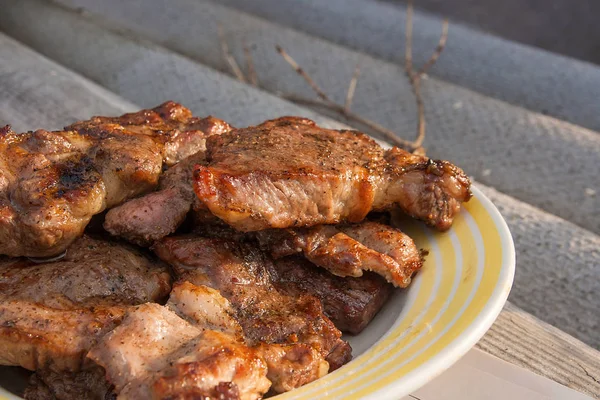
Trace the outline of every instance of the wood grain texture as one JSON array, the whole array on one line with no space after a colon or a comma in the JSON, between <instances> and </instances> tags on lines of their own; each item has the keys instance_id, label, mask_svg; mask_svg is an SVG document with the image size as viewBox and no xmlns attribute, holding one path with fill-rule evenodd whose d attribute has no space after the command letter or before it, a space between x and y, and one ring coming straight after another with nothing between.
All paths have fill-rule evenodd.
<instances>
[{"instance_id":1,"label":"wood grain texture","mask_svg":"<svg viewBox=\"0 0 600 400\"><path fill-rule=\"evenodd\" d=\"M498 318L491 328L476 346L481 349L497 357L555 381L568 387L596 398L600 398L600 352L586 345L580 341L548 324L536 318L508 302Z\"/></svg>"},{"instance_id":2,"label":"wood grain texture","mask_svg":"<svg viewBox=\"0 0 600 400\"><path fill-rule=\"evenodd\" d=\"M86 119L94 115L117 115L138 108L131 103L24 46L16 41L0 33L0 126L10 124L16 132L20 132L42 128L49 130L61 128L80 119Z\"/></svg>"}]
</instances>

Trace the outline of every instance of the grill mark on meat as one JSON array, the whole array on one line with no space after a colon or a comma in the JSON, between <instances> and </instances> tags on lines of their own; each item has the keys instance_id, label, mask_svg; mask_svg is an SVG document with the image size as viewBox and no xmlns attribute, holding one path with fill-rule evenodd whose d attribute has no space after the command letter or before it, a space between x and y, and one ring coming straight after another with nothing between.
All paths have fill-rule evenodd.
<instances>
[{"instance_id":1,"label":"grill mark on meat","mask_svg":"<svg viewBox=\"0 0 600 400\"><path fill-rule=\"evenodd\" d=\"M231 128L227 123L211 117L201 119L192 117L190 111L176 103L168 102L151 110L145 110L117 117L97 117L68 126L62 131L51 132L42 130L17 134L5 126L0 135L0 254L13 256L48 257L61 253L81 234L93 215L122 202L155 189L164 166L170 166L195 153L204 150L206 136L225 132Z\"/></svg>"},{"instance_id":2,"label":"grill mark on meat","mask_svg":"<svg viewBox=\"0 0 600 400\"><path fill-rule=\"evenodd\" d=\"M352 131L337 131L320 128L313 124L291 124L284 119L268 121L258 126L230 131L226 135L210 137L207 141L207 163L196 167L194 173L194 189L198 197L212 213L240 231L255 231L270 228L302 227L343 222L360 222L371 210L380 211L398 206L408 214L442 230L448 229L462 202L470 198L470 181L460 169L445 161L435 161L394 148L386 151L367 135Z\"/></svg>"}]
</instances>

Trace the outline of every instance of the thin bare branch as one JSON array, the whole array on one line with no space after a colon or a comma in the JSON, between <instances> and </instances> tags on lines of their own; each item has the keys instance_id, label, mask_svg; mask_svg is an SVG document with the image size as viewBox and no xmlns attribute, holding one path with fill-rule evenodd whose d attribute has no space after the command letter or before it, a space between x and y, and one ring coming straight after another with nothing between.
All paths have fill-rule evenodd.
<instances>
[{"instance_id":1,"label":"thin bare branch","mask_svg":"<svg viewBox=\"0 0 600 400\"><path fill-rule=\"evenodd\" d=\"M360 70L358 64L349 85L344 106L339 105L331 100L326 94L283 48L276 46L277 50L293 69L306 81L319 97L321 99L309 99L293 95L283 95L283 97L294 102L328 109L342 115L347 119L363 125L384 136L393 143L414 153L424 155L425 150L422 146L426 133L425 110L424 104L421 94L421 81L423 76L437 61L446 44L448 33L448 22L445 18L442 27L442 32L437 46L430 58L416 74L413 68L412 49L413 27L413 0L408 0L406 23L405 69L416 100L418 114L417 133L415 141L407 141L398 137L396 133L375 122L362 117L350 111L356 88Z\"/></svg>"},{"instance_id":2,"label":"thin bare branch","mask_svg":"<svg viewBox=\"0 0 600 400\"><path fill-rule=\"evenodd\" d=\"M358 63L356 66L348 88L344 109L346 113L350 112L350 110L352 103L358 79L360 72L360 66Z\"/></svg>"},{"instance_id":3,"label":"thin bare branch","mask_svg":"<svg viewBox=\"0 0 600 400\"><path fill-rule=\"evenodd\" d=\"M314 81L297 63L281 46L277 45L276 48L278 52L284 59L287 63L291 65L294 70L304 79L320 98L328 102L332 102L324 92Z\"/></svg>"},{"instance_id":4,"label":"thin bare branch","mask_svg":"<svg viewBox=\"0 0 600 400\"><path fill-rule=\"evenodd\" d=\"M406 23L405 42L405 69L409 79L413 80L412 59L412 29L413 7L413 1L409 0L407 7Z\"/></svg>"},{"instance_id":5,"label":"thin bare branch","mask_svg":"<svg viewBox=\"0 0 600 400\"><path fill-rule=\"evenodd\" d=\"M218 34L221 47L222 56L228 64L232 72L237 79L243 83L247 83L246 79L241 69L235 59L232 55L229 49L224 33L222 25L218 23L217 28Z\"/></svg>"},{"instance_id":6,"label":"thin bare branch","mask_svg":"<svg viewBox=\"0 0 600 400\"><path fill-rule=\"evenodd\" d=\"M250 48L249 48L245 39L243 39L243 47L247 65L248 71L248 79L253 86L258 87L258 79L256 71L253 60L252 54Z\"/></svg>"},{"instance_id":7,"label":"thin bare branch","mask_svg":"<svg viewBox=\"0 0 600 400\"><path fill-rule=\"evenodd\" d=\"M413 143L414 148L420 147L425 139L426 125L424 114L424 103L420 91L420 79L413 79L413 92L415 96L416 100L418 113L417 136Z\"/></svg>"},{"instance_id":8,"label":"thin bare branch","mask_svg":"<svg viewBox=\"0 0 600 400\"><path fill-rule=\"evenodd\" d=\"M438 44L432 55L426 63L422 66L417 75L419 79L433 66L438 59L445 47L447 40L448 34L448 30L449 22L447 18L443 20L442 31Z\"/></svg>"},{"instance_id":9,"label":"thin bare branch","mask_svg":"<svg viewBox=\"0 0 600 400\"><path fill-rule=\"evenodd\" d=\"M396 133L373 121L367 119L350 111L346 111L344 106L325 100L304 98L296 95L290 94L289 95L283 94L281 97L296 103L325 108L340 114L347 119L358 123L370 128L374 131L381 134L393 144L402 148L413 149L414 147L413 143L399 138Z\"/></svg>"},{"instance_id":10,"label":"thin bare branch","mask_svg":"<svg viewBox=\"0 0 600 400\"><path fill-rule=\"evenodd\" d=\"M363 125L381 134L389 140L394 145L411 150L415 149L413 143L404 140L398 137L396 133L375 122L362 117L352 112L346 107L348 100L345 106L340 105L332 101L316 84L312 79L296 62L282 47L276 46L277 50L288 63L298 74L302 76L315 92L319 95L320 99L310 99L291 94L287 95L283 94L282 97L296 103L325 108L340 114L347 119ZM351 102L358 77L360 71L357 67L349 89L350 94L348 96Z\"/></svg>"},{"instance_id":11,"label":"thin bare branch","mask_svg":"<svg viewBox=\"0 0 600 400\"><path fill-rule=\"evenodd\" d=\"M417 131L417 135L415 140L412 144L414 150L421 147L425 137L426 126L424 114L424 103L421 96L420 89L420 79L421 75L416 75L413 70L412 61L412 30L413 8L413 1L409 0L407 7L406 26L406 30L405 61L405 70L414 93L417 105L418 114Z\"/></svg>"}]
</instances>

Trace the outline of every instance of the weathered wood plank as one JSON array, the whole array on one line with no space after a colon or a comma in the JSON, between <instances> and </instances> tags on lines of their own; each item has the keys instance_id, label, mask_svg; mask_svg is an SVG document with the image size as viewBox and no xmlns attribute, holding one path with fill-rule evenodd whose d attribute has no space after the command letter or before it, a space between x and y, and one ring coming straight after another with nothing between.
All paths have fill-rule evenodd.
<instances>
[{"instance_id":1,"label":"weathered wood plank","mask_svg":"<svg viewBox=\"0 0 600 400\"><path fill-rule=\"evenodd\" d=\"M508 302L497 320L477 345L477 347L506 361L518 365L573 389L597 398L600 397L600 352L588 346L569 335L534 317Z\"/></svg>"},{"instance_id":2,"label":"weathered wood plank","mask_svg":"<svg viewBox=\"0 0 600 400\"><path fill-rule=\"evenodd\" d=\"M86 119L93 115L115 115L137 108L130 103L101 87L53 62L3 34L0 34L0 109L0 127L9 124L18 132L42 128L47 129L59 129L77 120Z\"/></svg>"},{"instance_id":3,"label":"weathered wood plank","mask_svg":"<svg viewBox=\"0 0 600 400\"><path fill-rule=\"evenodd\" d=\"M600 94L600 68L595 65L510 41L461 25L456 21L451 21L447 49L430 73L436 77L501 100L583 126L600 132L600 117L596 104ZM404 60L405 1L392 4L371 0L305 0L301 2L294 0L212 0L216 3L231 6L355 50L403 66ZM419 2L415 1L416 11L414 18L414 59L419 65L425 62L439 37L442 18L418 12ZM82 0L60 0L78 3Z\"/></svg>"}]
</instances>

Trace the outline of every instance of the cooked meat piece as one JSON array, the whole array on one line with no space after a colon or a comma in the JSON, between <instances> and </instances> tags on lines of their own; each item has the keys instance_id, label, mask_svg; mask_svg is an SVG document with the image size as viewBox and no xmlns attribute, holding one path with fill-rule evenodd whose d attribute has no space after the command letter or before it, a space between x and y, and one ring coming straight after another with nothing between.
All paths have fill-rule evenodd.
<instances>
[{"instance_id":1,"label":"cooked meat piece","mask_svg":"<svg viewBox=\"0 0 600 400\"><path fill-rule=\"evenodd\" d=\"M304 344L285 345L260 343L255 348L262 358L266 361L268 368L267 378L274 383L270 389L277 393L288 391L325 375L330 366L312 346ZM236 313L227 299L221 296L217 290L204 286L196 286L186 281L175 286L172 292L167 306L192 323L231 334L241 341L245 341L244 335L240 325L234 317Z\"/></svg>"},{"instance_id":2,"label":"cooked meat piece","mask_svg":"<svg viewBox=\"0 0 600 400\"><path fill-rule=\"evenodd\" d=\"M235 318L235 312L229 301L216 290L205 286L196 286L186 281L175 284L167 306L181 317L194 324L233 335L238 341L246 342L241 326ZM274 383L271 390L277 393L288 391L325 375L329 368L328 362L324 361L319 352L309 345L301 344L284 345L260 343L255 348L260 356L266 361L268 368L267 378Z\"/></svg>"},{"instance_id":3,"label":"cooked meat piece","mask_svg":"<svg viewBox=\"0 0 600 400\"><path fill-rule=\"evenodd\" d=\"M393 291L393 286L389 284L381 277L369 271L359 278L342 278L335 276L323 269L318 267L301 257L287 257L274 261L274 276L277 289L292 296L297 296L303 293L312 295L321 300L325 314L329 317L339 330L355 334L360 333L369 323L385 303Z\"/></svg>"},{"instance_id":4,"label":"cooked meat piece","mask_svg":"<svg viewBox=\"0 0 600 400\"><path fill-rule=\"evenodd\" d=\"M233 335L211 329L210 325L192 324L176 314L181 314L197 323L204 321L195 313L188 315L187 311L198 311L183 302L190 299L194 304L220 304L227 307L218 292L186 284L174 287L174 294L179 298L171 300L166 307L155 304L144 304L129 312L121 325L108 334L89 352L88 357L104 367L109 381L115 385L115 390L120 399L214 398L233 399L259 399L269 389L270 383L266 377L267 367L256 351L250 348ZM180 305L185 305L185 309L177 309ZM222 315L222 319L227 319L227 315ZM219 312L218 306L214 311Z\"/></svg>"},{"instance_id":5,"label":"cooked meat piece","mask_svg":"<svg viewBox=\"0 0 600 400\"><path fill-rule=\"evenodd\" d=\"M167 296L171 288L168 267L158 260L149 258L134 247L120 243L84 236L73 243L64 258L55 262L38 264L23 258L11 259L7 258L0 262L0 301L20 300L40 304L57 309L69 310L80 307L122 305L132 305L159 300Z\"/></svg>"},{"instance_id":6,"label":"cooked meat piece","mask_svg":"<svg viewBox=\"0 0 600 400\"><path fill-rule=\"evenodd\" d=\"M167 267L161 262L144 255L138 250L130 246L84 236L76 241L63 259L53 263L38 264L22 259L3 259L0 263L0 365L18 365L31 370L47 367L57 370L78 370L87 351L102 335L116 326L129 306L166 297L170 290L170 277Z\"/></svg>"},{"instance_id":7,"label":"cooked meat piece","mask_svg":"<svg viewBox=\"0 0 600 400\"><path fill-rule=\"evenodd\" d=\"M308 345L317 350L321 360L326 359L331 371L350 361L351 350L349 345L341 339L341 333L323 313L321 305L317 298L305 295L293 297L282 294L274 287L270 273L272 269L271 260L257 248L245 243L237 243L225 240L194 237L177 237L163 239L152 247L160 258L172 265L179 278L191 282L196 285L204 285L218 290L231 303L236 319L242 327L249 345L270 344L290 345L299 344ZM313 371L321 371L312 375L307 374L300 369L290 368L285 372L286 366L272 363L278 370L270 370L268 376L273 382L275 388L295 387L310 382L303 379L317 378L324 369L322 363L316 363L314 359L306 358L299 361L313 365ZM290 354L286 359L295 361L295 357ZM285 346L278 351L286 351Z\"/></svg>"},{"instance_id":8,"label":"cooked meat piece","mask_svg":"<svg viewBox=\"0 0 600 400\"><path fill-rule=\"evenodd\" d=\"M401 231L384 224L369 221L352 225L320 226L311 228L277 229L248 233L239 232L221 222L195 226L194 233L204 237L224 239L231 241L247 241L257 239L262 247L276 259L271 276L278 290L292 296L307 294L315 296L321 300L325 314L329 317L338 329L356 334L363 330L383 305L393 290L393 286L387 283L384 278L368 271L363 274L361 267L370 256L373 261L379 260L381 269L393 265L392 270L401 270L403 276L410 276L422 263L420 253L411 239ZM321 260L313 255L321 247L326 249L328 242L338 243L330 239L341 232L346 232L362 242L354 246L354 251L343 256L343 251L333 252L328 259L327 253L321 251ZM326 268L342 268L347 265L346 269L356 271L360 277L338 277L299 256L288 256L304 252L311 261L321 261ZM347 240L355 240L348 236L344 235Z\"/></svg>"},{"instance_id":9,"label":"cooked meat piece","mask_svg":"<svg viewBox=\"0 0 600 400\"><path fill-rule=\"evenodd\" d=\"M156 143L161 145L160 152L163 156L164 162L168 167L200 151L205 151L205 137L212 135L219 135L233 129L230 125L224 121L211 116L204 118L193 117L190 110L179 104L172 101L168 101L152 109L147 109L117 117L94 117L87 121L78 122L66 128L66 130L74 130L83 135L101 139L104 141L112 139L115 133L128 136L147 137Z\"/></svg>"},{"instance_id":10,"label":"cooked meat piece","mask_svg":"<svg viewBox=\"0 0 600 400\"><path fill-rule=\"evenodd\" d=\"M95 344L97 340L116 326L121 320L128 306L115 306L109 307L103 306L65 310L56 309L24 300L0 301L0 365L9 365L20 366L30 370L49 368L56 370L78 370L81 366L87 351Z\"/></svg>"},{"instance_id":11,"label":"cooked meat piece","mask_svg":"<svg viewBox=\"0 0 600 400\"><path fill-rule=\"evenodd\" d=\"M185 281L176 284L171 293L167 306L182 318L195 325L209 329L227 333L241 340L245 340L243 334L241 327L233 316L234 312L229 301L225 298L215 289L205 286L197 286Z\"/></svg>"},{"instance_id":12,"label":"cooked meat piece","mask_svg":"<svg viewBox=\"0 0 600 400\"><path fill-rule=\"evenodd\" d=\"M141 246L148 246L174 232L184 221L193 204L199 202L192 189L192 180L193 166L204 161L204 152L200 151L172 167L161 177L159 190L131 200L108 211L104 224L104 228L113 235L118 236Z\"/></svg>"},{"instance_id":13,"label":"cooked meat piece","mask_svg":"<svg viewBox=\"0 0 600 400\"><path fill-rule=\"evenodd\" d=\"M88 357L105 368L109 381L115 386L115 390L118 394L128 385L138 379L157 373L167 366L170 361L167 357L201 334L201 329L190 324L165 307L157 304L148 303L139 306L127 314L120 326L104 336L100 342L89 351Z\"/></svg>"},{"instance_id":14,"label":"cooked meat piece","mask_svg":"<svg viewBox=\"0 0 600 400\"><path fill-rule=\"evenodd\" d=\"M23 397L27 400L111 400L116 397L112 391L112 387L105 378L105 372L103 368L96 366L89 369L77 372L65 372L67 371L56 372L50 369L43 369L38 371L32 375L29 381L29 385L25 390Z\"/></svg>"},{"instance_id":15,"label":"cooked meat piece","mask_svg":"<svg viewBox=\"0 0 600 400\"><path fill-rule=\"evenodd\" d=\"M169 102L150 110L144 110L114 118L98 117L71 125L62 131L51 132L43 130L17 134L8 127L0 129L0 253L12 256L47 257L62 253L81 234L93 215L133 197L156 188L164 165L171 165L188 156L204 149L206 136L226 131L231 128L224 122L210 117L205 119L193 118L189 110L173 102Z\"/></svg>"},{"instance_id":16,"label":"cooked meat piece","mask_svg":"<svg viewBox=\"0 0 600 400\"><path fill-rule=\"evenodd\" d=\"M369 212L389 209L397 205L405 212L441 230L448 229L462 202L470 198L470 181L463 171L446 161L436 161L395 148L384 150L372 138L355 131L335 131L317 127L312 121L300 118L284 117L254 127L233 130L224 135L207 138L206 165L198 165L195 170L194 189L199 198L212 213L239 230L252 231L274 228L302 227L343 222L360 222Z\"/></svg>"},{"instance_id":17,"label":"cooked meat piece","mask_svg":"<svg viewBox=\"0 0 600 400\"><path fill-rule=\"evenodd\" d=\"M283 393L304 385L326 375L329 369L329 365L321 356L318 351L312 346L304 343L288 344L269 344L264 343L256 345L257 350L265 360L267 365L268 371L267 377L273 384L271 391L275 393Z\"/></svg>"},{"instance_id":18,"label":"cooked meat piece","mask_svg":"<svg viewBox=\"0 0 600 400\"><path fill-rule=\"evenodd\" d=\"M103 227L112 235L121 237L140 246L149 246L155 241L163 238L173 233L185 220L191 206L192 201L188 201L176 188L168 188L136 198L108 211Z\"/></svg>"},{"instance_id":19,"label":"cooked meat piece","mask_svg":"<svg viewBox=\"0 0 600 400\"><path fill-rule=\"evenodd\" d=\"M366 221L362 223L338 225L324 225L308 228L284 229L275 229L256 232L256 236L263 247L269 250L273 257L277 258L301 252L313 263L326 269L334 275L356 277L362 276L364 270L372 271L382 276L389 282L398 287L408 287L413 274L422 267L422 259L421 254L411 238L399 230L384 224Z\"/></svg>"}]
</instances>

